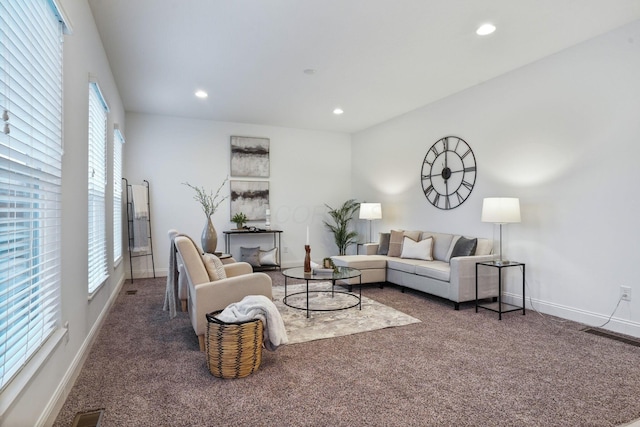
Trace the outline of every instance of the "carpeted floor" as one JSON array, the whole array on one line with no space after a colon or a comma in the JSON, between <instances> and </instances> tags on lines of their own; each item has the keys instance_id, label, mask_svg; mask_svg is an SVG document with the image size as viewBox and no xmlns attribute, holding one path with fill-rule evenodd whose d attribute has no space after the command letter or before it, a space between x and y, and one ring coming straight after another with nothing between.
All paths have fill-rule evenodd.
<instances>
[{"instance_id":1,"label":"carpeted floor","mask_svg":"<svg viewBox=\"0 0 640 427\"><path fill-rule=\"evenodd\" d=\"M211 376L185 312L171 320L161 309L166 281L161 278L126 283L105 323L81 373L54 425L70 427L76 412L105 407L103 426L234 426L238 425L344 426L615 426L640 417L640 348L579 331L583 326L570 322L559 324L529 311L525 317L516 312L504 315L500 322L494 312L475 312L472 305L464 305L456 312L449 303L415 292L401 293L397 286L365 287L362 294L422 321L404 326L284 346L275 352L265 351L259 371L244 379L224 380ZM281 283L279 273L273 272L274 284Z\"/></svg>"}]
</instances>

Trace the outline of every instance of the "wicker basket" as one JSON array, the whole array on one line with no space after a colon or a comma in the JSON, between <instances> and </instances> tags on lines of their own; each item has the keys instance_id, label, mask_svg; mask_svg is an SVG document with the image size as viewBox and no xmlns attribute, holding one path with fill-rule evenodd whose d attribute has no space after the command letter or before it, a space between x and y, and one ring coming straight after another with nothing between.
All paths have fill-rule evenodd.
<instances>
[{"instance_id":1,"label":"wicker basket","mask_svg":"<svg viewBox=\"0 0 640 427\"><path fill-rule=\"evenodd\" d=\"M248 376L257 370L261 364L263 336L263 322L258 319L234 323L227 323L215 318L222 310L206 314L207 324L206 348L208 369L212 375L222 378L240 378Z\"/></svg>"}]
</instances>

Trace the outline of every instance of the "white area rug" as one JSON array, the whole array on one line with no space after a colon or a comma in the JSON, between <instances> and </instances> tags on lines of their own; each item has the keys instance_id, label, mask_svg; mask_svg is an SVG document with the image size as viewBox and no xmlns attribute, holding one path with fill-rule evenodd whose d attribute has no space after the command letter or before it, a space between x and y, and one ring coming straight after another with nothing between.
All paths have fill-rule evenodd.
<instances>
[{"instance_id":1,"label":"white area rug","mask_svg":"<svg viewBox=\"0 0 640 427\"><path fill-rule=\"evenodd\" d=\"M362 311L357 307L336 311L312 311L309 318L306 317L306 310L299 310L286 306L282 301L284 294L284 286L277 286L272 288L274 301L282 316L287 332L290 344L342 336L385 328L401 326L420 322L420 320L366 297L362 296ZM322 308L351 305L357 303L356 298L336 292L332 298L331 292L310 293L309 302L311 308ZM331 291L331 282L310 282L310 290L316 291L320 290ZM298 306L306 306L306 295L302 294L288 299L289 303ZM306 284L287 285L287 294L305 291ZM335 291L345 291L342 287L336 285ZM354 286L354 293L358 292L358 288Z\"/></svg>"}]
</instances>

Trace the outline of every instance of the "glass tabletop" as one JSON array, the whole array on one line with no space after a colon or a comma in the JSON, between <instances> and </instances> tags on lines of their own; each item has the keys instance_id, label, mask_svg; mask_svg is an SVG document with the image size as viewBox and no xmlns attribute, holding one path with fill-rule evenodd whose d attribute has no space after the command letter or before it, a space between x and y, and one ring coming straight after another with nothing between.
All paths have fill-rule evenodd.
<instances>
[{"instance_id":1,"label":"glass tabletop","mask_svg":"<svg viewBox=\"0 0 640 427\"><path fill-rule=\"evenodd\" d=\"M361 275L361 271L357 269L349 267L338 267L338 272L328 273L314 273L312 272L304 273L304 267L297 267L284 270L282 274L287 277L291 278L307 280L337 280L353 278Z\"/></svg>"}]
</instances>

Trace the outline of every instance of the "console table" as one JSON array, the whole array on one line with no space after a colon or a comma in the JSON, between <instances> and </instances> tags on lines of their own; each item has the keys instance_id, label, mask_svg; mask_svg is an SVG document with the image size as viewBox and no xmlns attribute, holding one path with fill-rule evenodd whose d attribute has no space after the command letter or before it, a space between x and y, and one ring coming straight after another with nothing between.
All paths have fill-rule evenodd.
<instances>
[{"instance_id":1,"label":"console table","mask_svg":"<svg viewBox=\"0 0 640 427\"><path fill-rule=\"evenodd\" d=\"M223 231L225 238L225 252L230 254L230 250L231 240L232 236L240 236L238 235L253 237L258 236L269 235L269 234L273 236L273 247L277 248L276 258L277 266L269 266L269 268L280 268L281 264L281 236L282 230L270 230L256 229L254 230L244 229L241 230L233 230Z\"/></svg>"}]
</instances>

